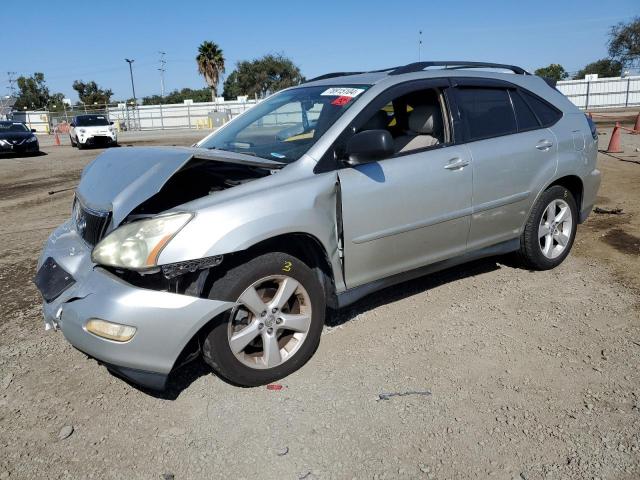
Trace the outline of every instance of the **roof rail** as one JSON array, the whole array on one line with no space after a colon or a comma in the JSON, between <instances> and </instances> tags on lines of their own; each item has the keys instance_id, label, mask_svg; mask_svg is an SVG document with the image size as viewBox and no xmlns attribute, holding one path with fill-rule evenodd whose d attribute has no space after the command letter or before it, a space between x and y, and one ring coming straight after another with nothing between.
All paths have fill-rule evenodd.
<instances>
[{"instance_id":1,"label":"roof rail","mask_svg":"<svg viewBox=\"0 0 640 480\"><path fill-rule=\"evenodd\" d=\"M459 61L427 61L425 62L419 62L411 63L395 69L388 74L391 75L397 75L421 71L429 67L444 67L448 69L475 68L493 68L510 70L516 74L527 75L530 73L518 66L502 64L483 62Z\"/></svg>"},{"instance_id":2,"label":"roof rail","mask_svg":"<svg viewBox=\"0 0 640 480\"><path fill-rule=\"evenodd\" d=\"M321 75L305 81L304 83L307 83L315 81L343 76L355 75L365 73L367 72L331 72L333 73L329 73Z\"/></svg>"}]
</instances>

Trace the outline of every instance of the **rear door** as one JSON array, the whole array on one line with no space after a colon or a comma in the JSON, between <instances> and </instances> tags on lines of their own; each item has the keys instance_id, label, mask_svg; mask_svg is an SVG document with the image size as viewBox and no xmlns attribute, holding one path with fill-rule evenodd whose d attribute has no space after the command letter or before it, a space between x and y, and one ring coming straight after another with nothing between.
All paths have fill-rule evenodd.
<instances>
[{"instance_id":1,"label":"rear door","mask_svg":"<svg viewBox=\"0 0 640 480\"><path fill-rule=\"evenodd\" d=\"M553 133L544 126L514 85L504 82L481 79L461 79L456 82L456 97L465 133L465 140L472 159L473 173L473 209L468 247L470 251L518 237L531 205L541 186L554 175L557 165L557 142Z\"/></svg>"},{"instance_id":2,"label":"rear door","mask_svg":"<svg viewBox=\"0 0 640 480\"><path fill-rule=\"evenodd\" d=\"M450 126L447 121L448 139L439 145L393 156L381 161L339 169L342 203L345 279L349 288L461 254L465 252L470 220L472 179L468 151L465 146L456 145L451 136ZM354 132L376 112L387 111L397 96L409 94L421 90L435 89L444 93L449 86L448 80L430 80L396 86L383 94L363 111L351 128ZM395 118L390 121L391 129L396 122ZM449 113L445 110L445 120L449 120Z\"/></svg>"}]
</instances>

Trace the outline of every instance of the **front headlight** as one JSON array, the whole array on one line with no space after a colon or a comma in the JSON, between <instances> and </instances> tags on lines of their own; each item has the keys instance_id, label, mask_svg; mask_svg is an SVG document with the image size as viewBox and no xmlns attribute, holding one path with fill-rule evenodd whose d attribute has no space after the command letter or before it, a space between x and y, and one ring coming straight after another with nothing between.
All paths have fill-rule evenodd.
<instances>
[{"instance_id":1,"label":"front headlight","mask_svg":"<svg viewBox=\"0 0 640 480\"><path fill-rule=\"evenodd\" d=\"M26 142L29 143L31 143L37 141L37 138L34 136L27 138Z\"/></svg>"},{"instance_id":2,"label":"front headlight","mask_svg":"<svg viewBox=\"0 0 640 480\"><path fill-rule=\"evenodd\" d=\"M138 221L119 227L97 244L92 253L92 262L102 265L138 270L156 266L159 255L163 249L169 242L194 216L190 213L178 213L165 215Z\"/></svg>"}]
</instances>

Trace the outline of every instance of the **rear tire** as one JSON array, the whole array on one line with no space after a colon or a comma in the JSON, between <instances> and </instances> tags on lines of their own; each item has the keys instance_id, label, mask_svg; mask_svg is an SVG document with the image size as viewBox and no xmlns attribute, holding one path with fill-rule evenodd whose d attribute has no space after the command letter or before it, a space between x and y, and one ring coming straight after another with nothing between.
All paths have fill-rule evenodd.
<instances>
[{"instance_id":1,"label":"rear tire","mask_svg":"<svg viewBox=\"0 0 640 480\"><path fill-rule=\"evenodd\" d=\"M324 322L326 304L325 293L316 273L299 259L286 253L275 252L264 254L230 269L213 283L208 296L213 299L235 302L237 306L218 318L203 343L203 357L217 375L236 385L251 387L262 385L281 379L301 368L313 355L318 346Z\"/></svg>"},{"instance_id":2,"label":"rear tire","mask_svg":"<svg viewBox=\"0 0 640 480\"><path fill-rule=\"evenodd\" d=\"M571 250L575 237L578 219L576 202L571 192L563 186L555 185L544 191L534 205L521 236L519 256L525 265L534 270L546 270L554 268L563 262Z\"/></svg>"},{"instance_id":3,"label":"rear tire","mask_svg":"<svg viewBox=\"0 0 640 480\"><path fill-rule=\"evenodd\" d=\"M84 146L77 138L76 140L76 144L78 149L81 150L85 148L85 144Z\"/></svg>"}]
</instances>

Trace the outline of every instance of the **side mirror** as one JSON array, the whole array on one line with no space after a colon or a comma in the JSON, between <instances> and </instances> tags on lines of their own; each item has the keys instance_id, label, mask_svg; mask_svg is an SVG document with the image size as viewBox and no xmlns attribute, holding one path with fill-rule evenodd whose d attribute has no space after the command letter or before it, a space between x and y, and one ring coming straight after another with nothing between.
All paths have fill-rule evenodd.
<instances>
[{"instance_id":1,"label":"side mirror","mask_svg":"<svg viewBox=\"0 0 640 480\"><path fill-rule=\"evenodd\" d=\"M36 133L36 129L31 129L31 131L32 133Z\"/></svg>"},{"instance_id":2,"label":"side mirror","mask_svg":"<svg viewBox=\"0 0 640 480\"><path fill-rule=\"evenodd\" d=\"M76 126L74 122L72 122L71 121L70 126L75 128L75 126Z\"/></svg>"},{"instance_id":3,"label":"side mirror","mask_svg":"<svg viewBox=\"0 0 640 480\"><path fill-rule=\"evenodd\" d=\"M109 125L114 125L114 123L115 122L111 121L110 120Z\"/></svg>"},{"instance_id":4,"label":"side mirror","mask_svg":"<svg viewBox=\"0 0 640 480\"><path fill-rule=\"evenodd\" d=\"M394 142L390 133L386 130L366 130L355 134L348 140L345 153L347 158L346 163L352 166L373 162L391 156L394 152Z\"/></svg>"}]
</instances>

